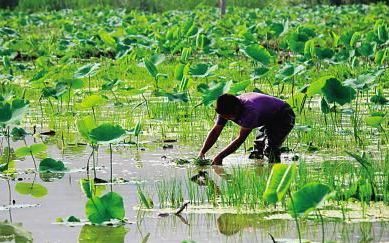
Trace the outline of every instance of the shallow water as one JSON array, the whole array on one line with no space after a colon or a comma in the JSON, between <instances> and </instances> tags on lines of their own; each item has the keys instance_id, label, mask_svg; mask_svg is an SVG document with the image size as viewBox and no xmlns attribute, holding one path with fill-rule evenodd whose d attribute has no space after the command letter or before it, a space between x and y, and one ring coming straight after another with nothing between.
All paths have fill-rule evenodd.
<instances>
[{"instance_id":1,"label":"shallow water","mask_svg":"<svg viewBox=\"0 0 389 243\"><path fill-rule=\"evenodd\" d=\"M138 203L136 191L137 185L152 186L155 181L174 179L183 181L186 176L196 170L190 166L178 167L169 161L174 158L190 158L196 155L191 146L180 146L173 142L173 149L162 149L160 144L151 144L144 145L144 151L122 145L114 147L113 162L113 178L124 178L129 181L123 184L113 185L113 190L123 195L126 211L126 217L130 223L123 226L114 227L104 226L78 225L71 226L56 223L56 218L60 217L65 219L69 216L73 215L85 220L84 206L87 200L80 187L79 180L86 177L85 166L90 153L90 148L86 146L69 147L62 152L54 145L49 146L48 153L52 158L63 160L71 172L58 176L62 179L47 178L37 174L35 182L43 185L48 189L48 193L45 197L37 198L20 194L15 191L15 184L20 181L25 182L33 182L34 174L24 172L28 169L33 167L32 161L29 157L22 161L17 161L17 168L20 173L14 181L9 181L10 187L11 204L15 204L12 209L0 208L0 220L7 220L16 223L22 223L24 228L31 233L35 242L143 242L178 242L189 239L199 242L272 242L269 233L277 239L296 239L297 235L294 221L279 214L278 218L256 212L245 212L237 213L236 211L211 208L197 208L191 205L182 214L182 218L172 215L165 217L157 216L162 210L137 210ZM330 240L342 242L380 242L389 241L388 222L374 222L344 223L334 220L326 221L324 226L325 234L325 240ZM322 239L322 229L318 220L308 220L301 223L302 237L319 243ZM108 180L110 175L109 170L109 156L107 147L100 148L97 174L98 178ZM227 158L224 162L226 170L236 165L247 165L255 167L262 162L254 162L247 159L247 155L237 154ZM3 193L0 199L0 205L7 206L10 201L7 181L0 179L0 188ZM320 155L307 155L311 162ZM27 142L30 144L34 142L30 138ZM23 144L13 144L14 148ZM285 159L290 160L290 153Z\"/></svg>"}]
</instances>

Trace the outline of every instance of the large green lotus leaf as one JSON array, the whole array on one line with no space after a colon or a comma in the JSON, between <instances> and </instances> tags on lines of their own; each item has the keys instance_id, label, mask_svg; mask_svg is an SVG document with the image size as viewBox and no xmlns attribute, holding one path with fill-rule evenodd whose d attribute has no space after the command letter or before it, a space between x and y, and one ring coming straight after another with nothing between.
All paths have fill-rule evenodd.
<instances>
[{"instance_id":1,"label":"large green lotus leaf","mask_svg":"<svg viewBox=\"0 0 389 243\"><path fill-rule=\"evenodd\" d=\"M304 214L307 214L312 211L318 208L324 201L329 194L330 194L331 190L327 185L322 184L313 182L307 184L297 192L293 193L292 197L293 201L293 205L290 199L288 205L288 210L290 214L294 217L298 217Z\"/></svg>"},{"instance_id":2,"label":"large green lotus leaf","mask_svg":"<svg viewBox=\"0 0 389 243\"><path fill-rule=\"evenodd\" d=\"M88 109L88 108L97 107L105 104L107 100L103 97L100 95L94 95L96 94L85 97L81 103L79 104L78 105L79 108Z\"/></svg>"},{"instance_id":3,"label":"large green lotus leaf","mask_svg":"<svg viewBox=\"0 0 389 243\"><path fill-rule=\"evenodd\" d=\"M302 72L305 68L303 65L296 66L292 64L287 64L282 68L280 69L276 75L276 79L277 78L284 80L284 81Z\"/></svg>"},{"instance_id":4,"label":"large green lotus leaf","mask_svg":"<svg viewBox=\"0 0 389 243\"><path fill-rule=\"evenodd\" d=\"M85 210L87 217L91 222L96 224L100 224L105 221L109 221L111 218L102 201L99 197L91 197L87 202L85 208Z\"/></svg>"},{"instance_id":5,"label":"large green lotus leaf","mask_svg":"<svg viewBox=\"0 0 389 243\"><path fill-rule=\"evenodd\" d=\"M250 80L247 80L243 81L235 83L232 84L229 90L229 93L233 94L237 94L243 91L250 85L252 81Z\"/></svg>"},{"instance_id":6,"label":"large green lotus leaf","mask_svg":"<svg viewBox=\"0 0 389 243\"><path fill-rule=\"evenodd\" d=\"M125 241L125 236L128 231L124 226L114 227L109 226L91 225L84 225L81 230L78 240L79 243L105 243L109 242L116 243L124 243Z\"/></svg>"},{"instance_id":7,"label":"large green lotus leaf","mask_svg":"<svg viewBox=\"0 0 389 243\"><path fill-rule=\"evenodd\" d=\"M86 214L89 220L93 223L99 224L105 221L108 221L112 219L118 219L120 220L124 218L125 214L123 199L118 193L113 192L109 192L101 197L93 197L88 200L86 204Z\"/></svg>"},{"instance_id":8,"label":"large green lotus leaf","mask_svg":"<svg viewBox=\"0 0 389 243\"><path fill-rule=\"evenodd\" d=\"M0 242L7 242L28 243L33 242L33 240L32 233L23 228L21 224L14 224L7 222L0 222Z\"/></svg>"},{"instance_id":9,"label":"large green lotus leaf","mask_svg":"<svg viewBox=\"0 0 389 243\"><path fill-rule=\"evenodd\" d=\"M75 72L74 76L75 78L79 78L90 77L95 75L100 65L97 63L93 64L88 64L81 67Z\"/></svg>"},{"instance_id":10,"label":"large green lotus leaf","mask_svg":"<svg viewBox=\"0 0 389 243\"><path fill-rule=\"evenodd\" d=\"M251 79L253 80L258 79L265 75L267 72L268 74L269 69L265 67L261 67L254 69L254 72L250 74Z\"/></svg>"},{"instance_id":11,"label":"large green lotus leaf","mask_svg":"<svg viewBox=\"0 0 389 243\"><path fill-rule=\"evenodd\" d=\"M6 103L0 103L0 123L5 123L9 121L12 117L12 112L10 104Z\"/></svg>"},{"instance_id":12,"label":"large green lotus leaf","mask_svg":"<svg viewBox=\"0 0 389 243\"><path fill-rule=\"evenodd\" d=\"M370 115L366 117L365 116L365 121L367 125L375 128L379 128L381 127L381 123L384 121L385 117L386 116L382 113L374 113Z\"/></svg>"},{"instance_id":13,"label":"large green lotus leaf","mask_svg":"<svg viewBox=\"0 0 389 243\"><path fill-rule=\"evenodd\" d=\"M322 60L325 59L329 59L334 55L334 51L332 49L325 47L316 47L314 50L316 55L318 59Z\"/></svg>"},{"instance_id":14,"label":"large green lotus leaf","mask_svg":"<svg viewBox=\"0 0 389 243\"><path fill-rule=\"evenodd\" d=\"M199 77L201 78L211 76L212 74L218 67L217 65L212 65L205 63L201 63L197 64L190 66L188 74L194 77Z\"/></svg>"},{"instance_id":15,"label":"large green lotus leaf","mask_svg":"<svg viewBox=\"0 0 389 243\"><path fill-rule=\"evenodd\" d=\"M232 81L228 81L226 82L220 82L214 85L207 90L205 92L202 97L203 104L206 106L211 105L213 102L214 101L218 99L218 97L227 92L228 92L232 84Z\"/></svg>"},{"instance_id":16,"label":"large green lotus leaf","mask_svg":"<svg viewBox=\"0 0 389 243\"><path fill-rule=\"evenodd\" d=\"M28 147L22 147L18 148L15 152L16 157L24 157L30 155L31 149L30 151L30 147L26 146Z\"/></svg>"},{"instance_id":17,"label":"large green lotus leaf","mask_svg":"<svg viewBox=\"0 0 389 243\"><path fill-rule=\"evenodd\" d=\"M33 155L37 155L46 151L47 147L45 144L34 144L30 146L22 147L18 148L15 152L15 155L18 157L23 157L28 156L32 154Z\"/></svg>"},{"instance_id":18,"label":"large green lotus leaf","mask_svg":"<svg viewBox=\"0 0 389 243\"><path fill-rule=\"evenodd\" d=\"M271 173L268 179L266 188L262 198L269 203L274 204L278 202L283 199L291 183L295 177L296 173L296 166L294 163L289 165L283 164L275 164L272 169Z\"/></svg>"},{"instance_id":19,"label":"large green lotus leaf","mask_svg":"<svg viewBox=\"0 0 389 243\"><path fill-rule=\"evenodd\" d=\"M41 143L42 144L34 144L30 146L31 153L34 155L36 155L44 152L45 150L46 152L47 146L45 144Z\"/></svg>"},{"instance_id":20,"label":"large green lotus leaf","mask_svg":"<svg viewBox=\"0 0 389 243\"><path fill-rule=\"evenodd\" d=\"M125 212L123 200L122 196L117 193L113 192L109 192L101 197L101 200L107 209L107 210L112 218L119 219L123 219L125 215Z\"/></svg>"},{"instance_id":21,"label":"large green lotus leaf","mask_svg":"<svg viewBox=\"0 0 389 243\"><path fill-rule=\"evenodd\" d=\"M22 128L16 127L14 127L11 132L11 137L15 140L23 140L28 133Z\"/></svg>"},{"instance_id":22,"label":"large green lotus leaf","mask_svg":"<svg viewBox=\"0 0 389 243\"><path fill-rule=\"evenodd\" d=\"M29 101L21 99L16 99L12 101L11 109L12 111L12 118L7 122L12 122L19 121L23 116L28 109L29 105Z\"/></svg>"},{"instance_id":23,"label":"large green lotus leaf","mask_svg":"<svg viewBox=\"0 0 389 243\"><path fill-rule=\"evenodd\" d=\"M361 90L370 88L369 87L369 85L374 83L377 77L376 75L372 74L362 74L357 77L358 78L348 79L344 81L344 85L347 86L352 87L352 88Z\"/></svg>"},{"instance_id":24,"label":"large green lotus leaf","mask_svg":"<svg viewBox=\"0 0 389 243\"><path fill-rule=\"evenodd\" d=\"M334 77L330 76L324 76L315 81L310 84L306 92L308 96L313 96L317 94L321 94L322 93L322 89L326 83L326 80Z\"/></svg>"},{"instance_id":25,"label":"large green lotus leaf","mask_svg":"<svg viewBox=\"0 0 389 243\"><path fill-rule=\"evenodd\" d=\"M89 141L90 139L90 135L89 137L91 130L92 130L98 126L93 118L94 117L88 116L77 120L77 126L78 130L82 137Z\"/></svg>"},{"instance_id":26,"label":"large green lotus leaf","mask_svg":"<svg viewBox=\"0 0 389 243\"><path fill-rule=\"evenodd\" d=\"M269 64L271 60L271 56L269 52L266 49L266 48L260 45L256 44L253 44L248 46L243 50L245 54L249 57L262 64L263 65L267 65Z\"/></svg>"},{"instance_id":27,"label":"large green lotus leaf","mask_svg":"<svg viewBox=\"0 0 389 243\"><path fill-rule=\"evenodd\" d=\"M355 91L353 88L344 86L340 83L340 81L334 78L329 78L331 79L327 79L322 91L328 103L332 103L335 102L341 105L343 105L352 101L355 97Z\"/></svg>"},{"instance_id":28,"label":"large green lotus leaf","mask_svg":"<svg viewBox=\"0 0 389 243\"><path fill-rule=\"evenodd\" d=\"M75 78L71 78L73 79L61 79L60 83L64 83L71 89L80 89L84 87L84 83L83 80Z\"/></svg>"},{"instance_id":29,"label":"large green lotus leaf","mask_svg":"<svg viewBox=\"0 0 389 243\"><path fill-rule=\"evenodd\" d=\"M367 43L365 42L361 44L361 46L356 48L356 50L359 55L367 57L372 55L374 54L374 50L375 48L373 44L371 43Z\"/></svg>"},{"instance_id":30,"label":"large green lotus leaf","mask_svg":"<svg viewBox=\"0 0 389 243\"><path fill-rule=\"evenodd\" d=\"M48 193L47 189L43 186L37 183L33 182L34 183L18 182L15 187L15 190L19 193L23 195L30 195L36 198L39 198L44 196Z\"/></svg>"},{"instance_id":31,"label":"large green lotus leaf","mask_svg":"<svg viewBox=\"0 0 389 243\"><path fill-rule=\"evenodd\" d=\"M39 165L39 172L62 172L67 170L67 169L62 161L51 159L53 158L47 158L43 160L42 160Z\"/></svg>"},{"instance_id":32,"label":"large green lotus leaf","mask_svg":"<svg viewBox=\"0 0 389 243\"><path fill-rule=\"evenodd\" d=\"M117 141L125 134L125 130L120 126L118 125L114 125L106 123L99 126L91 130L89 136L90 138L98 143L113 143Z\"/></svg>"}]
</instances>

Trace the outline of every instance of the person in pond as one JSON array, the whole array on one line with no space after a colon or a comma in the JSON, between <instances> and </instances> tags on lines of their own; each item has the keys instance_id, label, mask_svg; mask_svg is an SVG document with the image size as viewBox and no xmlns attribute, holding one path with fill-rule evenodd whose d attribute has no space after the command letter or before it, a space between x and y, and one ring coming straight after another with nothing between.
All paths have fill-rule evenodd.
<instances>
[{"instance_id":1,"label":"person in pond","mask_svg":"<svg viewBox=\"0 0 389 243\"><path fill-rule=\"evenodd\" d=\"M256 137L254 143L254 149L248 158L255 159L261 159L265 156L268 158L270 163L279 163L281 154L280 147L294 126L295 120L295 115L292 108L285 102L275 97L260 93L250 92L237 96L230 94L223 94L217 99L216 106L217 118L215 124L208 134L199 153L199 158L205 158L205 154L215 143L219 137L226 123L230 120L239 125L240 127L239 135L213 159L213 165L221 165L224 158L237 150L243 143L253 129L257 128Z\"/></svg>"}]
</instances>

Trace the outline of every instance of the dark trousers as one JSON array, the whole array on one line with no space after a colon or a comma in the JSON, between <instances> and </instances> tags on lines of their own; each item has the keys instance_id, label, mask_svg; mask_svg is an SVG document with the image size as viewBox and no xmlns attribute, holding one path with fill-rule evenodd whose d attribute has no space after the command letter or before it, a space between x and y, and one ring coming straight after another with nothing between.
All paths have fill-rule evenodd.
<instances>
[{"instance_id":1,"label":"dark trousers","mask_svg":"<svg viewBox=\"0 0 389 243\"><path fill-rule=\"evenodd\" d=\"M280 157L281 153L280 149L282 144L285 140L288 135L293 128L295 123L295 115L292 109L287 103L276 115L269 123L263 126L257 128L256 138L254 141L254 149L257 153L262 154L268 157L270 163L276 163L280 162Z\"/></svg>"}]
</instances>

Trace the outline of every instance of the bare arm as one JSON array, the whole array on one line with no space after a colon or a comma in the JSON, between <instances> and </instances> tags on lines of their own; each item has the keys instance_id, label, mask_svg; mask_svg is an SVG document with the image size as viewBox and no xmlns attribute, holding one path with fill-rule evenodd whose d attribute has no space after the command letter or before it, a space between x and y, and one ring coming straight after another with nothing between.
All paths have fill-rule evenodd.
<instances>
[{"instance_id":1,"label":"bare arm","mask_svg":"<svg viewBox=\"0 0 389 243\"><path fill-rule=\"evenodd\" d=\"M224 127L223 125L218 125L216 124L210 131L208 134L206 139L203 145L201 151L200 149L199 157L203 158L206 152L214 145L221 133Z\"/></svg>"},{"instance_id":2,"label":"bare arm","mask_svg":"<svg viewBox=\"0 0 389 243\"><path fill-rule=\"evenodd\" d=\"M213 161L213 164L218 165L218 164L222 164L222 160L229 155L234 152L241 146L248 136L252 130L252 128L247 128L241 127L238 137L232 141L229 145L216 156Z\"/></svg>"}]
</instances>

